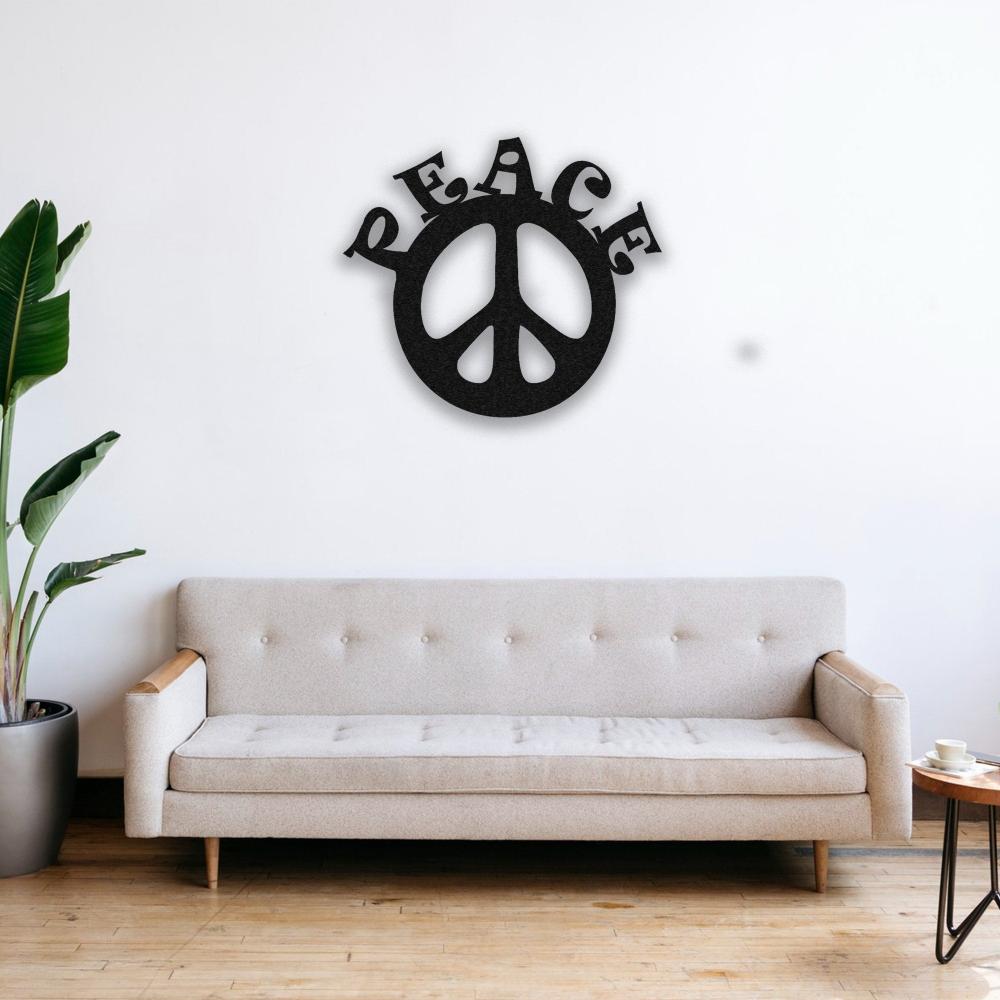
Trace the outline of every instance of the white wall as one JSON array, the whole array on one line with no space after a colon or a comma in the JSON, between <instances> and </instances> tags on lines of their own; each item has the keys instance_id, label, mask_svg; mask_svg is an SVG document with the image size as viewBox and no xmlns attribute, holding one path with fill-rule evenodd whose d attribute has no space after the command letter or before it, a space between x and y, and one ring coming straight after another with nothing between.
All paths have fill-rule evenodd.
<instances>
[{"instance_id":1,"label":"white wall","mask_svg":"<svg viewBox=\"0 0 1000 1000\"><path fill-rule=\"evenodd\" d=\"M36 655L31 689L80 706L86 774L120 768L120 693L171 650L172 587L184 575L519 575L834 574L848 583L852 653L910 692L918 748L937 735L964 736L982 748L1000 743L1000 579L997 373L1000 362L1000 138L998 132L1000 5L984 2L558 2L459 3L69 2L0 3L0 215L6 220L32 195L56 200L66 227L89 216L96 232L74 267L71 367L29 396L19 411L17 494L48 463L112 426L125 436L52 533L44 565L144 544L151 554L60 600ZM609 222L641 197L666 251L618 281L619 317L609 356L584 391L549 414L509 422L473 417L436 400L404 363L391 327L389 272L340 256L369 206L390 205L410 238L418 214L393 174L441 148L455 172L480 180L501 136L521 135L544 190L570 159L593 158L611 173L616 191L594 220ZM763 350L756 364L739 359L747 341Z\"/></svg>"}]
</instances>

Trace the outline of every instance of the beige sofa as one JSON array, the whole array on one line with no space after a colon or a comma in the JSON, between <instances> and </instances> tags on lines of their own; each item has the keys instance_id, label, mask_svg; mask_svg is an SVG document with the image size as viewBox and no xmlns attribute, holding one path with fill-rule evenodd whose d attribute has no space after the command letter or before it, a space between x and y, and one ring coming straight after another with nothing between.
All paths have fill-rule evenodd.
<instances>
[{"instance_id":1,"label":"beige sofa","mask_svg":"<svg viewBox=\"0 0 1000 1000\"><path fill-rule=\"evenodd\" d=\"M126 830L131 837L204 837L210 886L217 882L219 837L678 840L803 840L815 843L817 889L825 887L827 842L908 837L910 824L908 704L904 695L845 656L843 585L822 577L749 579L460 581L190 579L178 587L177 655L126 694Z\"/></svg>"}]
</instances>

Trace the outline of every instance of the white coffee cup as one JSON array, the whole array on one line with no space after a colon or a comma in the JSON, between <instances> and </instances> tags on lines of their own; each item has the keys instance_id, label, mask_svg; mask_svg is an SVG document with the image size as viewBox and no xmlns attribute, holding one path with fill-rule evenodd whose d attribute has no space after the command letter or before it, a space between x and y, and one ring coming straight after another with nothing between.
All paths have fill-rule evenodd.
<instances>
[{"instance_id":1,"label":"white coffee cup","mask_svg":"<svg viewBox=\"0 0 1000 1000\"><path fill-rule=\"evenodd\" d=\"M935 748L940 759L947 761L956 761L963 760L966 755L966 742L961 740L951 739L939 739L935 741Z\"/></svg>"}]
</instances>

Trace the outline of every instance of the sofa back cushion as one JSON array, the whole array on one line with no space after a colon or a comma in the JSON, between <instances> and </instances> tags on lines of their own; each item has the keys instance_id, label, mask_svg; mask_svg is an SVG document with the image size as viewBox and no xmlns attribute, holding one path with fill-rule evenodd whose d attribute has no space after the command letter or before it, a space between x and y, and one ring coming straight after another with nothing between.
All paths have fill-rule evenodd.
<instances>
[{"instance_id":1,"label":"sofa back cushion","mask_svg":"<svg viewBox=\"0 0 1000 1000\"><path fill-rule=\"evenodd\" d=\"M566 580L357 580L199 578L182 581L178 595L178 646L200 651L208 667L208 714L488 714L677 717L770 718L812 715L811 686L814 661L823 653L844 647L844 593L839 581L821 578Z\"/></svg>"}]
</instances>

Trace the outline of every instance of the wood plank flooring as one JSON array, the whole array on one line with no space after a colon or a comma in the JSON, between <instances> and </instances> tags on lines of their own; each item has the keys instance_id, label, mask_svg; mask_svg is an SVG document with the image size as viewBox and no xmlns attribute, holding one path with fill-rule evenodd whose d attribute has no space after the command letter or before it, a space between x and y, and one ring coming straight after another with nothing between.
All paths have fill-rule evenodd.
<instances>
[{"instance_id":1,"label":"wood plank flooring","mask_svg":"<svg viewBox=\"0 0 1000 1000\"><path fill-rule=\"evenodd\" d=\"M1000 997L1000 911L988 913L951 966L941 968L932 957L942 824L920 821L911 844L831 845L829 892L812 892L812 854L805 844L550 844L222 841L219 890L205 890L201 840L128 841L116 820L74 821L59 864L36 875L0 881L0 997L10 1000L439 1000L671 1000L675 998L836 998L848 1000ZM988 885L985 824L966 824L963 828L958 888L961 913Z\"/></svg>"}]
</instances>

